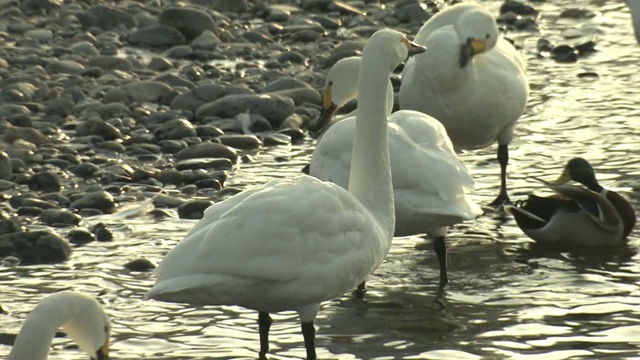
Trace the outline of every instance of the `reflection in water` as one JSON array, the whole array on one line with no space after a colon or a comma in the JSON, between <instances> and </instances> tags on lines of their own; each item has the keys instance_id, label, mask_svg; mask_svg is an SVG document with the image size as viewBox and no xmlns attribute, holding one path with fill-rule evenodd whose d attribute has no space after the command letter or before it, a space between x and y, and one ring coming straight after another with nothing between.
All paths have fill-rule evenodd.
<instances>
[{"instance_id":1,"label":"reflection in water","mask_svg":"<svg viewBox=\"0 0 640 360\"><path fill-rule=\"evenodd\" d=\"M617 249L561 249L535 244L521 233L511 218L489 212L476 220L453 227L448 237L450 282L438 303L438 263L428 243L417 237L397 238L384 264L370 277L363 301L348 294L325 304L317 319L319 359L423 359L538 358L551 359L584 358L634 358L640 351L640 229L633 230L627 245ZM146 217L134 219L87 219L91 222L105 221L117 235L113 243L92 243L76 249L70 262L56 265L0 268L0 303L8 312L0 315L0 359L9 353L4 334L16 334L28 312L48 293L71 288L99 295L113 321L112 359L253 359L257 357L258 332L255 312L233 307L193 307L141 300L153 283L153 274L126 272L121 265L142 255L156 262L184 236L195 221ZM591 161L603 186L614 189L630 199L635 208L640 210L640 126L640 48L631 34L628 13L620 2L598 2L604 15L589 22L598 32L598 52L573 64L560 64L537 58L533 50L538 37L527 34L509 34L523 45L528 59L532 91L529 109L516 128L509 169L509 185L513 201L540 189L526 179L530 176L555 179L568 159L579 155ZM256 163L240 165L230 176L229 185L246 187L298 173L311 155L311 143L299 146L270 148L254 155ZM271 335L272 359L302 358L305 354L297 318L294 313L275 314ZM484 204L492 200L499 182L494 147L461 154L478 181L474 200ZM558 13L557 2L537 3L543 15L543 32L553 37L574 25L566 20L555 24L550 14ZM79 352L64 352L71 342L66 338L55 338L51 359L85 359ZM598 73L598 78L580 78L576 75L590 71ZM489 3L497 13L498 1Z\"/></svg>"}]
</instances>

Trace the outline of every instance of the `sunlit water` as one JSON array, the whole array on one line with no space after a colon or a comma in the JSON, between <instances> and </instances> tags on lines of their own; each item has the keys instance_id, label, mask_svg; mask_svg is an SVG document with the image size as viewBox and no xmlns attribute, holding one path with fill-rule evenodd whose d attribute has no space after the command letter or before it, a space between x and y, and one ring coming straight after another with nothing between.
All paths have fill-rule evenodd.
<instances>
[{"instance_id":1,"label":"sunlit water","mask_svg":"<svg viewBox=\"0 0 640 360\"><path fill-rule=\"evenodd\" d=\"M640 230L634 230L626 247L610 250L562 252L534 245L516 226L512 219L489 214L454 228L449 234L450 282L443 297L445 308L435 302L438 278L437 261L428 243L417 237L397 238L384 264L370 277L364 301L347 295L325 304L316 320L318 358L351 359L438 359L521 358L565 359L570 358L640 359ZM527 176L557 177L564 161L580 155L592 162L603 185L621 192L639 209L640 141L640 48L631 33L628 11L619 2L591 1L589 8L602 11L603 16L586 23L597 30L598 52L573 64L560 64L535 57L536 35L512 33L527 57L532 89L528 109L518 125L510 153L509 182L512 199L517 199L538 188ZM64 264L6 268L0 268L0 302L9 312L0 316L0 327L4 333L16 333L28 313L45 294L69 288L100 295L113 322L112 349L113 359L241 359L258 357L257 313L234 307L197 307L142 300L144 293L154 282L153 274L126 272L121 265L142 255L156 262L177 243L195 222L175 218L160 220L145 217L126 221L102 218L86 219L87 224L105 220L117 235L113 243L94 243L75 249L72 259ZM310 159L311 142L300 146L276 147L253 154L255 163L239 165L230 175L229 184L248 188L275 178L293 176ZM275 314L271 334L271 359L304 358L305 352L295 313ZM498 172L494 147L461 155L477 179L476 201L484 204L492 200L498 189ZM572 21L556 21L557 2L538 4L543 14L541 24L544 35L558 39L560 32L575 25ZM64 349L72 343L68 338L55 338L52 359L86 359L86 355ZM578 74L592 71L599 74L598 78L578 78ZM0 358L6 356L10 347L0 345ZM489 2L496 13L499 3Z\"/></svg>"}]
</instances>

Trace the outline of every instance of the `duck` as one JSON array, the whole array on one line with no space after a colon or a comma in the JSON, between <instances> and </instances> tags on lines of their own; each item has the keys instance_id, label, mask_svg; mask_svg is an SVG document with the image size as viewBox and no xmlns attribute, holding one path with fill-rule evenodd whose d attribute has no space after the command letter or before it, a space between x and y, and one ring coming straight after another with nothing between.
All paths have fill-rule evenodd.
<instances>
[{"instance_id":1,"label":"duck","mask_svg":"<svg viewBox=\"0 0 640 360\"><path fill-rule=\"evenodd\" d=\"M511 43L500 36L494 17L485 9L477 4L462 3L451 6L435 15L422 26L416 35L414 41L434 50L409 59L403 69L399 95L399 109L420 111L434 117L443 124L456 150L472 150L486 147L498 142L497 157L500 167L500 192L489 205L500 208L510 202L506 181L509 158L509 145L513 139L515 126L525 110L528 98L529 90L525 61Z\"/></svg>"},{"instance_id":2,"label":"duck","mask_svg":"<svg viewBox=\"0 0 640 360\"><path fill-rule=\"evenodd\" d=\"M206 209L203 216L186 235L162 260L156 270L156 282L145 295L146 299L201 305L234 305L257 311L260 340L259 359L265 359L269 349L268 335L272 320L269 313L291 310L298 312L305 346L307 359L316 359L314 320L322 302L332 299L355 287L380 265L390 248L395 222L387 133L386 85L391 72L410 54L425 51L422 47L413 44L401 33L391 29L382 29L375 32L365 44L360 71L369 75L359 78L359 92L364 95L358 106L350 180L348 189L305 175L274 181L239 193Z\"/></svg>"},{"instance_id":3,"label":"duck","mask_svg":"<svg viewBox=\"0 0 640 360\"><path fill-rule=\"evenodd\" d=\"M566 164L561 175L557 180L549 182L539 180L558 194L546 197L531 195L525 201L517 202L515 206L509 207L508 211L513 215L517 225L524 233L537 242L566 245L593 246L616 246L624 242L634 227L636 222L635 211L629 202L621 195L614 191L606 189L599 184L596 178L594 169L588 161L583 158L577 157L569 160ZM572 180L584 186L583 187L567 184Z\"/></svg>"},{"instance_id":4,"label":"duck","mask_svg":"<svg viewBox=\"0 0 640 360\"><path fill-rule=\"evenodd\" d=\"M435 119L423 113L407 110L394 112L390 116L387 130L393 186L396 222L394 236L407 236L427 234L432 240L432 246L438 258L440 271L439 287L443 288L449 281L447 271L447 256L445 239L448 227L461 222L473 219L482 214L482 209L469 196L474 187L474 180L465 165L459 160L443 125ZM331 117L346 103L357 96L358 71L361 59L357 57L349 57L336 62L329 72L325 81L322 113L310 126L311 131L322 132L322 137L318 140L309 165L309 174L321 180L334 182L344 188L348 187L356 118L349 116L331 121ZM387 86L387 110L393 101L393 91L390 81ZM364 291L364 284L360 284L357 290Z\"/></svg>"},{"instance_id":5,"label":"duck","mask_svg":"<svg viewBox=\"0 0 640 360\"><path fill-rule=\"evenodd\" d=\"M103 308L97 300L88 295L73 291L60 291L44 298L29 314L16 338L8 356L8 360L47 360L53 338L57 330L61 328L77 343L79 347L89 355L92 360L109 360L110 321Z\"/></svg>"}]
</instances>

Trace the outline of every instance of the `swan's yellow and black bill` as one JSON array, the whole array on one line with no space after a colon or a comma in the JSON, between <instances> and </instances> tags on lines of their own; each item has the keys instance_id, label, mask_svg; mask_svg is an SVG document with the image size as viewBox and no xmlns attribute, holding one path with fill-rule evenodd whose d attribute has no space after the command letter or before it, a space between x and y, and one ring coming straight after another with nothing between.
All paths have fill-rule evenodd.
<instances>
[{"instance_id":1,"label":"swan's yellow and black bill","mask_svg":"<svg viewBox=\"0 0 640 360\"><path fill-rule=\"evenodd\" d=\"M408 57L418 54L422 53L426 51L426 47L417 44L413 42L408 40L407 38L403 38L403 41L408 50Z\"/></svg>"},{"instance_id":2,"label":"swan's yellow and black bill","mask_svg":"<svg viewBox=\"0 0 640 360\"><path fill-rule=\"evenodd\" d=\"M463 44L460 53L460 67L463 68L468 64L472 57L484 51L486 47L486 40L482 39L478 40L479 39L473 39L469 38L465 44Z\"/></svg>"},{"instance_id":3,"label":"swan's yellow and black bill","mask_svg":"<svg viewBox=\"0 0 640 360\"><path fill-rule=\"evenodd\" d=\"M98 350L96 353L96 360L109 360L109 340L108 337L104 345L100 348Z\"/></svg>"},{"instance_id":4,"label":"swan's yellow and black bill","mask_svg":"<svg viewBox=\"0 0 640 360\"><path fill-rule=\"evenodd\" d=\"M325 130L331 122L331 120L338 110L339 108L336 104L332 102L331 97L331 85L329 84L326 88L324 94L323 93L322 109L321 113L316 120L311 122L308 130L309 134L312 138L318 138L321 133Z\"/></svg>"}]
</instances>

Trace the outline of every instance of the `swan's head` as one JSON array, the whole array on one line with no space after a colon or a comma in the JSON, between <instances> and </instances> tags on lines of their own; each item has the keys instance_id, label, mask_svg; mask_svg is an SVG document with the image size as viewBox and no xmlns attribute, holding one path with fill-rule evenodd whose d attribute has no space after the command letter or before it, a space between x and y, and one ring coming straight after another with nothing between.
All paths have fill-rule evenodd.
<instances>
[{"instance_id":1,"label":"swan's head","mask_svg":"<svg viewBox=\"0 0 640 360\"><path fill-rule=\"evenodd\" d=\"M554 185L560 185L572 180L582 184L589 188L597 188L598 184L594 169L588 161L582 158L576 157L567 162L560 177L551 183Z\"/></svg>"},{"instance_id":2,"label":"swan's head","mask_svg":"<svg viewBox=\"0 0 640 360\"><path fill-rule=\"evenodd\" d=\"M462 14L458 20L456 25L456 29L460 37L462 44L460 55L460 68L465 67L475 55L491 50L497 44L499 32L494 18L488 12L481 9L473 9Z\"/></svg>"},{"instance_id":3,"label":"swan's head","mask_svg":"<svg viewBox=\"0 0 640 360\"><path fill-rule=\"evenodd\" d=\"M73 315L62 327L76 342L81 349L90 355L92 360L108 360L110 329L110 322L100 303L93 298L88 296L76 297L68 300L68 306L73 306L75 310Z\"/></svg>"},{"instance_id":4,"label":"swan's head","mask_svg":"<svg viewBox=\"0 0 640 360\"><path fill-rule=\"evenodd\" d=\"M374 53L368 56L373 59L377 59L381 65L387 67L383 70L391 72L403 61L409 56L424 52L427 48L409 41L406 36L399 32L391 29L382 29L375 32L366 43L363 52L363 59L369 53Z\"/></svg>"},{"instance_id":5,"label":"swan's head","mask_svg":"<svg viewBox=\"0 0 640 360\"><path fill-rule=\"evenodd\" d=\"M326 128L337 111L349 101L357 97L358 77L361 57L354 56L341 59L333 65L326 77L322 100L322 111L319 117L309 125L309 132L313 138L318 136L322 130Z\"/></svg>"}]
</instances>

